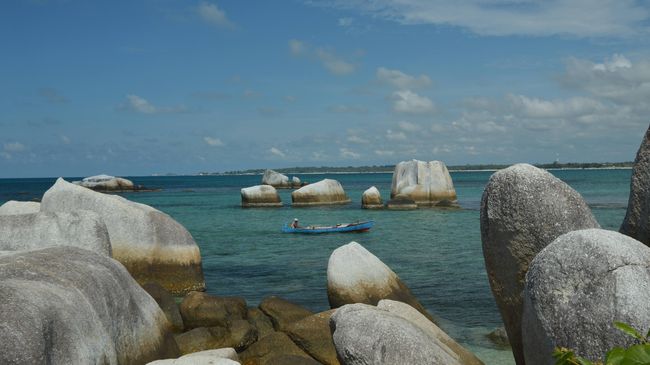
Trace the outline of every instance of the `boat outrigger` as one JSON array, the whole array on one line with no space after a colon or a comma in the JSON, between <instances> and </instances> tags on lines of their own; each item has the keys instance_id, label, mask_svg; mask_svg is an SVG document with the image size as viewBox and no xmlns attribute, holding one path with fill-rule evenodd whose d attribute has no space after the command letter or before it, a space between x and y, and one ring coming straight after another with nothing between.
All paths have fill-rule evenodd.
<instances>
[{"instance_id":1,"label":"boat outrigger","mask_svg":"<svg viewBox=\"0 0 650 365\"><path fill-rule=\"evenodd\" d=\"M294 227L289 224L285 224L282 229L282 232L287 233L303 233L310 234L321 233L344 232L363 232L368 231L374 224L374 220L359 222L343 224L338 224L334 226L308 226L300 227L302 226Z\"/></svg>"}]
</instances>

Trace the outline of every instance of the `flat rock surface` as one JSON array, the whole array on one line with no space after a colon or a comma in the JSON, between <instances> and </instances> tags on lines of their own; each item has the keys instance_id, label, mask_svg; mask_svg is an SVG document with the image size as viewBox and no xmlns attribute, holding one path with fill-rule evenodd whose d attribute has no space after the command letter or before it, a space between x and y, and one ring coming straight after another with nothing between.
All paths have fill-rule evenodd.
<instances>
[{"instance_id":1,"label":"flat rock surface","mask_svg":"<svg viewBox=\"0 0 650 365\"><path fill-rule=\"evenodd\" d=\"M6 215L25 214L38 213L40 210L40 203L36 202L24 201L17 201L11 200L4 203L0 208L0 215Z\"/></svg>"}]
</instances>

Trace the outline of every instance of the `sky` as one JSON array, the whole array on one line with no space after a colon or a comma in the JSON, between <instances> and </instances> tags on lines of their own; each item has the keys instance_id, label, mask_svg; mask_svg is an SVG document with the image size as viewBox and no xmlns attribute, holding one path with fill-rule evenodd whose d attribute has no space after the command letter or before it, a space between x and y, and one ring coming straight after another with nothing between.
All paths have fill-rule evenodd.
<instances>
[{"instance_id":1,"label":"sky","mask_svg":"<svg viewBox=\"0 0 650 365\"><path fill-rule=\"evenodd\" d=\"M632 161L650 121L650 1L614 0L447 0L287 0L283 1L187 0L97 1L89 0L9 0L0 2L0 177L88 176L103 173L122 176L179 173L218 172L253 168L384 165L411 159L444 161L448 165L493 163L596 162Z\"/></svg>"}]
</instances>

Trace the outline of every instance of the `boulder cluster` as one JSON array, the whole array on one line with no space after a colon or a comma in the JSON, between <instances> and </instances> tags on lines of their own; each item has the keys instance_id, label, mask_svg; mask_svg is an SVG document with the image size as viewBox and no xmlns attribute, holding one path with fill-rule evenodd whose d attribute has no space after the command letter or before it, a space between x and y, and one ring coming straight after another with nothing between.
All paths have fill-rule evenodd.
<instances>
[{"instance_id":1,"label":"boulder cluster","mask_svg":"<svg viewBox=\"0 0 650 365\"><path fill-rule=\"evenodd\" d=\"M130 180L123 178L103 174L101 175L92 176L84 178L80 181L73 181L72 183L83 187L102 192L120 192L143 191L150 191L151 189L135 184Z\"/></svg>"},{"instance_id":2,"label":"boulder cluster","mask_svg":"<svg viewBox=\"0 0 650 365\"><path fill-rule=\"evenodd\" d=\"M625 347L633 344L635 340L614 328L614 322L622 322L645 332L650 326L650 240L650 152L649 129L638 152L633 171L628 211L619 233L601 229L587 205L578 192L546 171L524 164L518 164L497 172L490 178L482 197L480 219L485 264L492 291L502 316L517 365L554 364L553 349L559 347L569 348L578 355L594 361L602 361L608 351L615 347Z\"/></svg>"}]
</instances>

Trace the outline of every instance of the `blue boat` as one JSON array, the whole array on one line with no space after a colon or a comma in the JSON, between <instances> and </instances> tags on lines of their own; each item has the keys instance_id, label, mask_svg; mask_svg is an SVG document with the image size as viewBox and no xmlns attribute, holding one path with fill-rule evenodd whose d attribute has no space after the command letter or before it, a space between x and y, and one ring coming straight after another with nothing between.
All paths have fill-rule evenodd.
<instances>
[{"instance_id":1,"label":"blue boat","mask_svg":"<svg viewBox=\"0 0 650 365\"><path fill-rule=\"evenodd\" d=\"M323 233L344 232L342 233L351 232L363 232L367 231L374 225L374 221L370 220L370 221L359 222L344 224L338 224L334 226L308 226L293 228L289 224L285 224L282 229L282 233L297 233L312 234Z\"/></svg>"}]
</instances>

